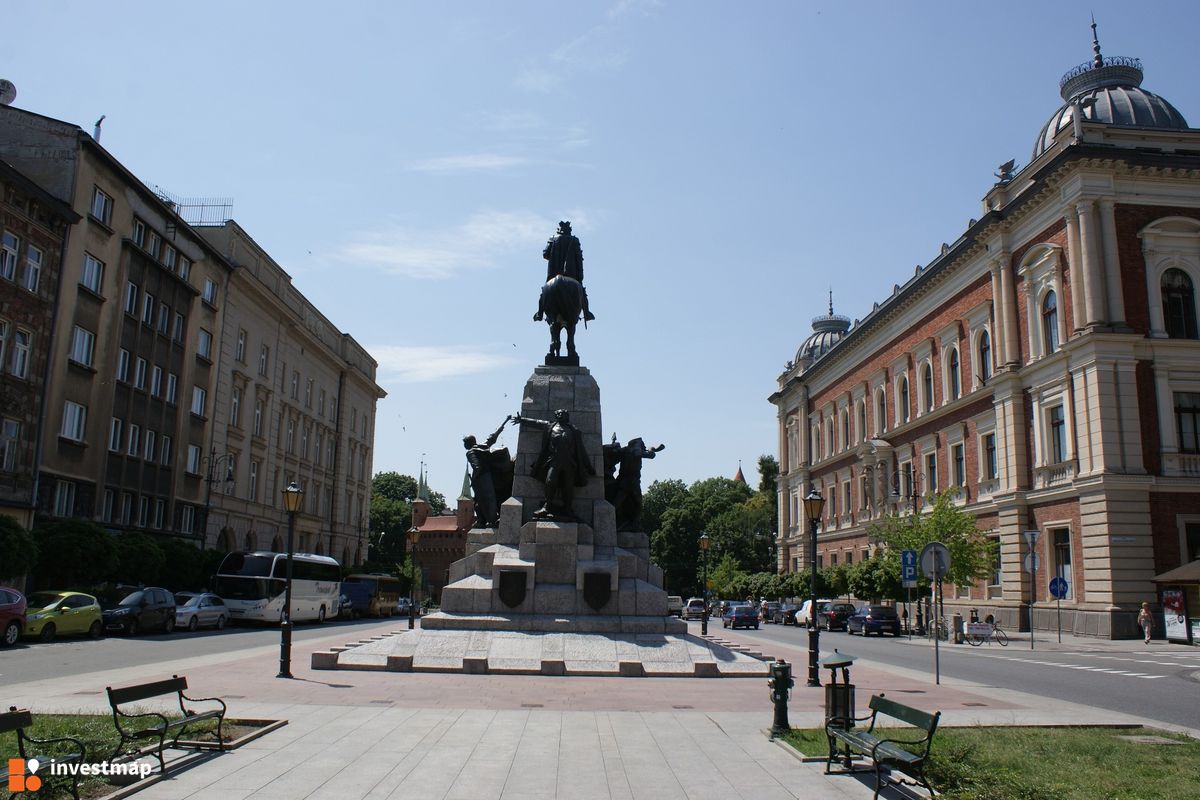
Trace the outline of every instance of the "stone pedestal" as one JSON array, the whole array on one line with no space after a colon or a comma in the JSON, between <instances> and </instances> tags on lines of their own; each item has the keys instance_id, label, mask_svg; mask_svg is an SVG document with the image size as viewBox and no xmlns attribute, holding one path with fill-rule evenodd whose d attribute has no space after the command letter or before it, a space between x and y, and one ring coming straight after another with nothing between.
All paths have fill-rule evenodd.
<instances>
[{"instance_id":1,"label":"stone pedestal","mask_svg":"<svg viewBox=\"0 0 1200 800\"><path fill-rule=\"evenodd\" d=\"M649 562L649 542L646 533L616 532L614 509L604 498L601 421L599 388L586 367L538 366L525 386L521 415L532 419L551 420L559 408L568 411L571 423L580 430L594 474L575 493L573 503L574 522L533 519L533 514L544 502L544 485L530 474L543 442L543 430L522 425L517 446L513 496L502 505L498 530L473 529L468 535L467 556L450 567L450 584L443 589L441 611L422 618L423 629L601 632L614 633L669 633L686 631L686 623L668 616L661 569Z\"/></svg>"}]
</instances>

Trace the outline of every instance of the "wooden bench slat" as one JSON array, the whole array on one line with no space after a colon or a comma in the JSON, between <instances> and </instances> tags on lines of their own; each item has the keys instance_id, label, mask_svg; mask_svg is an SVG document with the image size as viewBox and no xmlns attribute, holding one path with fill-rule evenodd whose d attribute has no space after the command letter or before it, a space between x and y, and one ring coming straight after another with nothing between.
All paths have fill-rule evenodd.
<instances>
[{"instance_id":1,"label":"wooden bench slat","mask_svg":"<svg viewBox=\"0 0 1200 800\"><path fill-rule=\"evenodd\" d=\"M914 726L929 731L935 723L935 716L914 708L904 705L881 696L872 696L870 703L870 708L875 711L900 720Z\"/></svg>"},{"instance_id":2,"label":"wooden bench slat","mask_svg":"<svg viewBox=\"0 0 1200 800\"><path fill-rule=\"evenodd\" d=\"M19 710L0 713L0 733L6 733L33 726L31 712L27 709Z\"/></svg>"},{"instance_id":3,"label":"wooden bench slat","mask_svg":"<svg viewBox=\"0 0 1200 800\"><path fill-rule=\"evenodd\" d=\"M181 692L187 689L186 678L173 678L134 686L117 688L107 687L107 692L112 703L119 704L134 702L172 693Z\"/></svg>"}]
</instances>

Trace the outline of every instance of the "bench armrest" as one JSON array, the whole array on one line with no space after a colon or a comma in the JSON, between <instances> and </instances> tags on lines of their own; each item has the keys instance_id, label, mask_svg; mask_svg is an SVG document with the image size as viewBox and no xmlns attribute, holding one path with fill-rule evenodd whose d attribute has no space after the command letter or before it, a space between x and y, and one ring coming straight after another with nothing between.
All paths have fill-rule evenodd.
<instances>
[{"instance_id":1,"label":"bench armrest","mask_svg":"<svg viewBox=\"0 0 1200 800\"><path fill-rule=\"evenodd\" d=\"M160 722L161 727L169 725L169 720L164 714L154 711L146 711L134 713L125 712L115 705L110 704L113 712L114 722L119 731L122 731L120 717L128 719L135 719L143 717L156 717Z\"/></svg>"},{"instance_id":2,"label":"bench armrest","mask_svg":"<svg viewBox=\"0 0 1200 800\"><path fill-rule=\"evenodd\" d=\"M190 716L194 713L183 705L184 701L191 703L214 702L220 705L220 714L223 718L227 710L227 704L219 698L200 698L190 697L181 692L179 693L180 703L180 707L185 716Z\"/></svg>"},{"instance_id":3,"label":"bench armrest","mask_svg":"<svg viewBox=\"0 0 1200 800\"><path fill-rule=\"evenodd\" d=\"M868 720L873 720L875 715L874 713L861 717L855 717L843 715L835 716L828 719L825 724L825 729L828 730L832 724L837 722L848 723L853 723L864 722Z\"/></svg>"},{"instance_id":4,"label":"bench armrest","mask_svg":"<svg viewBox=\"0 0 1200 800\"><path fill-rule=\"evenodd\" d=\"M928 733L925 737L915 740L901 740L882 738L871 749L870 757L874 760L879 747L886 743L896 744L914 749L924 745L926 753L920 757L924 758L928 753L928 745L930 744L932 736Z\"/></svg>"},{"instance_id":5,"label":"bench armrest","mask_svg":"<svg viewBox=\"0 0 1200 800\"><path fill-rule=\"evenodd\" d=\"M47 745L56 743L69 742L74 744L76 749L72 756L77 756L79 760L86 761L86 748L82 741L74 737L56 737L41 739L29 736L20 731L20 747L22 756L25 757L23 744L27 742L39 745ZM56 758L52 754L50 758Z\"/></svg>"}]
</instances>

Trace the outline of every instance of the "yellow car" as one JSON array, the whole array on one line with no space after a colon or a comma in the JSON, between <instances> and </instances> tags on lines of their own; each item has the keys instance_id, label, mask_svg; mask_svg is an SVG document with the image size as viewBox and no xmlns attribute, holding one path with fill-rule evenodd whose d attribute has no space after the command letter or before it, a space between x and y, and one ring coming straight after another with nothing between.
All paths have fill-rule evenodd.
<instances>
[{"instance_id":1,"label":"yellow car","mask_svg":"<svg viewBox=\"0 0 1200 800\"><path fill-rule=\"evenodd\" d=\"M53 641L57 635L85 634L93 638L98 638L104 633L101 618L101 608L96 598L90 595L72 591L41 591L30 594L27 598L27 612L24 636L36 637L45 642Z\"/></svg>"}]
</instances>

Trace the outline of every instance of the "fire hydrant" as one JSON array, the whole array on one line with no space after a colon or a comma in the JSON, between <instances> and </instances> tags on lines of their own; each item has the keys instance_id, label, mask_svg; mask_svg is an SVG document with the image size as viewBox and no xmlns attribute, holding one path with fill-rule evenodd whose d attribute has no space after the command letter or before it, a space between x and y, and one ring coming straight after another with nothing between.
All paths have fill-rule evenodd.
<instances>
[{"instance_id":1,"label":"fire hydrant","mask_svg":"<svg viewBox=\"0 0 1200 800\"><path fill-rule=\"evenodd\" d=\"M787 706L790 690L795 684L791 676L791 666L784 660L780 659L770 665L770 677L768 681L771 699L774 705L774 719L771 730L772 738L790 731Z\"/></svg>"}]
</instances>

